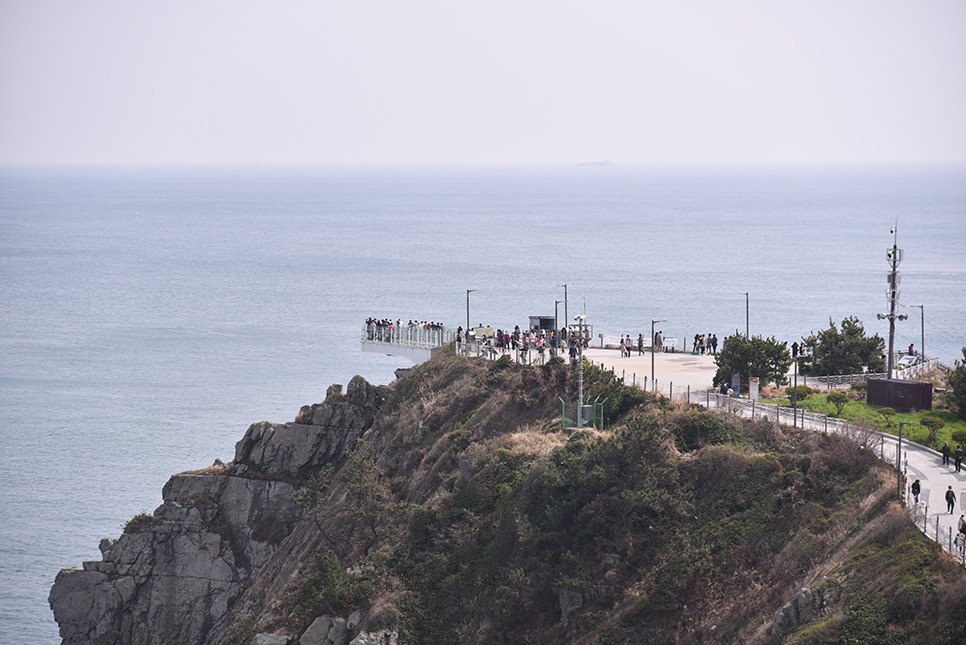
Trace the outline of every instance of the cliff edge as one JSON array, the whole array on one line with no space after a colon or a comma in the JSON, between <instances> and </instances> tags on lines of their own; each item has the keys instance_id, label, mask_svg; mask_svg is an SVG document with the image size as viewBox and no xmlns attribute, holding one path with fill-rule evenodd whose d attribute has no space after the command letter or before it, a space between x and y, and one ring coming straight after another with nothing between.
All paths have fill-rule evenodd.
<instances>
[{"instance_id":1,"label":"cliff edge","mask_svg":"<svg viewBox=\"0 0 966 645\"><path fill-rule=\"evenodd\" d=\"M299 481L327 463L339 464L346 451L366 433L386 395L386 388L375 387L358 376L350 382L345 395L331 394L324 403L302 409L296 423L253 423L237 445L233 462L172 476L162 491L163 504L152 514L135 517L117 540L105 538L100 543L102 560L83 563L83 567L64 569L58 574L48 598L65 645L97 644L166 645L177 643L205 643L231 618L230 609L294 528L298 510L293 502Z\"/></svg>"}]
</instances>

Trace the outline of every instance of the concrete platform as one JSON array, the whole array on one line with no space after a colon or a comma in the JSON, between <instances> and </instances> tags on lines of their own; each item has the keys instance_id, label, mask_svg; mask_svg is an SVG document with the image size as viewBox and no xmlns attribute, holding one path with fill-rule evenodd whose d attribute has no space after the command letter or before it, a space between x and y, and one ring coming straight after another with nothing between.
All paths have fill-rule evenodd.
<instances>
[{"instance_id":1,"label":"concrete platform","mask_svg":"<svg viewBox=\"0 0 966 645\"><path fill-rule=\"evenodd\" d=\"M689 387L693 390L709 388L713 386L713 378L717 368L712 355L693 355L689 353L654 353L654 377L661 387L672 383L675 391ZM643 355L638 355L636 348L631 352L631 357L621 358L619 349L609 349L591 348L584 350L584 358L596 364L601 364L608 369L613 369L618 376L623 372L626 383L630 384L633 378L640 385L647 376L649 387L651 380L651 354L647 349Z\"/></svg>"}]
</instances>

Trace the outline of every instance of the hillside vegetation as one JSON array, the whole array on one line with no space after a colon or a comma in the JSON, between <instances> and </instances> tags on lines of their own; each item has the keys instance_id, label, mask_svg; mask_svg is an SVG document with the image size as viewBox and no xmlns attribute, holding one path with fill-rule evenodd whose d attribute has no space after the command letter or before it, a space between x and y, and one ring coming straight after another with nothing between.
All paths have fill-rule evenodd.
<instances>
[{"instance_id":1,"label":"hillside vegetation","mask_svg":"<svg viewBox=\"0 0 966 645\"><path fill-rule=\"evenodd\" d=\"M318 615L365 614L360 630L396 630L399 643L480 644L517 643L954 643L966 640L966 577L961 568L916 530L894 503L895 475L871 454L839 436L795 430L766 421L714 416L698 406L685 407L623 385L610 374L592 367L585 370L585 394L604 401L604 429L562 429L560 398L572 403L577 397L577 371L559 359L540 367L464 358L448 353L415 368L394 384L364 441L304 482L296 501L303 510L296 527L247 594L224 642L248 645L256 631L300 636ZM773 620L785 608L778 628Z\"/></svg>"}]
</instances>

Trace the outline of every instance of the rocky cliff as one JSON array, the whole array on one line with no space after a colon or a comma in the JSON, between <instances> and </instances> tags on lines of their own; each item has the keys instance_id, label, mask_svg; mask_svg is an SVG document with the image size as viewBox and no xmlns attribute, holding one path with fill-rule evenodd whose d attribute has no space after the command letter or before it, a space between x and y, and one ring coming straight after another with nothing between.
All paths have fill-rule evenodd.
<instances>
[{"instance_id":1,"label":"rocky cliff","mask_svg":"<svg viewBox=\"0 0 966 645\"><path fill-rule=\"evenodd\" d=\"M84 563L82 568L64 569L57 575L49 599L65 645L98 644L150 645L195 644L210 642L232 619L231 609L295 526L297 511L292 499L299 481L327 463L339 464L347 447L353 446L368 430L387 392L357 377L351 381L344 396L333 391L325 403L301 409L296 423L254 423L237 445L234 462L172 476L163 489L163 504L150 516L135 517L118 539L101 540L102 560Z\"/></svg>"}]
</instances>

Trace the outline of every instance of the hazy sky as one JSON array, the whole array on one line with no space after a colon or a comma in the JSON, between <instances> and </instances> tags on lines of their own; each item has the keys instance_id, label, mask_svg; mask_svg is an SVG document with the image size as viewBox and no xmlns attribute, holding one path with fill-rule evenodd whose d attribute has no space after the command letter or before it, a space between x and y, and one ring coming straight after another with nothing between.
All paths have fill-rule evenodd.
<instances>
[{"instance_id":1,"label":"hazy sky","mask_svg":"<svg viewBox=\"0 0 966 645\"><path fill-rule=\"evenodd\" d=\"M619 162L849 162L966 160L966 0L564 1L281 0L258 2L239 0L0 0L0 162L167 163L574 162L607 158Z\"/></svg>"}]
</instances>

